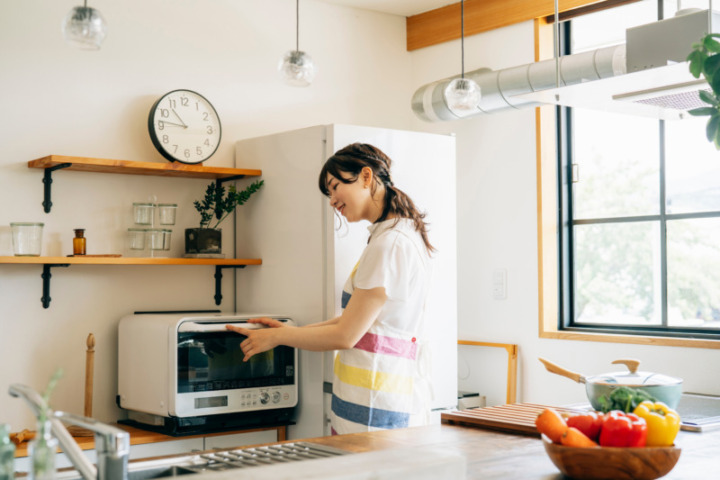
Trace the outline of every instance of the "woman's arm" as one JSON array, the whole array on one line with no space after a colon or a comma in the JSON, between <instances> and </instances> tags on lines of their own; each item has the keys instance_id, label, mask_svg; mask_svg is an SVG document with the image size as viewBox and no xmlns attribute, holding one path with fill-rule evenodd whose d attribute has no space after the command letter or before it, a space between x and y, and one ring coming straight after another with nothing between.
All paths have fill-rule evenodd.
<instances>
[{"instance_id":1,"label":"woman's arm","mask_svg":"<svg viewBox=\"0 0 720 480\"><path fill-rule=\"evenodd\" d=\"M313 329L305 328L275 328L250 330L230 325L225 327L248 337L240 345L245 355L244 362L254 355L271 349L279 345L283 345L313 351L323 351L352 348L368 330L380 312L387 299L384 287L379 287L367 290L356 288L342 315L334 319L314 325Z\"/></svg>"}]
</instances>

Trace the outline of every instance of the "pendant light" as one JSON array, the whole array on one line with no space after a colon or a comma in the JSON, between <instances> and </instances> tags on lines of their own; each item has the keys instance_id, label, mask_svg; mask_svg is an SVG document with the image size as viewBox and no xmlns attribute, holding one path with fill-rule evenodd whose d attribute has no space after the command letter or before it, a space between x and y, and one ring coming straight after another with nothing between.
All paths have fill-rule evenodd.
<instances>
[{"instance_id":1,"label":"pendant light","mask_svg":"<svg viewBox=\"0 0 720 480\"><path fill-rule=\"evenodd\" d=\"M315 65L311 57L306 53L299 50L299 0L296 0L296 49L286 52L279 64L278 68L285 83L292 86L309 86L315 77L316 70Z\"/></svg>"},{"instance_id":2,"label":"pendant light","mask_svg":"<svg viewBox=\"0 0 720 480\"><path fill-rule=\"evenodd\" d=\"M83 6L76 6L68 13L64 21L62 29L65 40L72 45L82 49L95 50L99 49L102 42L106 35L107 26L106 22L98 10L87 6L87 0L85 0Z\"/></svg>"},{"instance_id":3,"label":"pendant light","mask_svg":"<svg viewBox=\"0 0 720 480\"><path fill-rule=\"evenodd\" d=\"M464 0L461 0L461 77L453 79L444 90L445 101L451 112L460 117L463 117L477 112L481 97L481 91L479 86L474 80L464 77Z\"/></svg>"}]
</instances>

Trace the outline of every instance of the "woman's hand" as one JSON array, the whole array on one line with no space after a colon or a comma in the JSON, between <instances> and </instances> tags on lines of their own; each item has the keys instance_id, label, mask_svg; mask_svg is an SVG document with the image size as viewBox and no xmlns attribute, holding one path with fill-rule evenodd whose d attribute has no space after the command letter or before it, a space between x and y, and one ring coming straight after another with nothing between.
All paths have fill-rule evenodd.
<instances>
[{"instance_id":1,"label":"woman's hand","mask_svg":"<svg viewBox=\"0 0 720 480\"><path fill-rule=\"evenodd\" d=\"M262 329L248 329L228 324L226 329L248 337L240 344L241 349L245 355L242 361L246 362L253 356L257 354L262 353L276 347L279 344L276 339L277 335L273 328L286 327L282 322L266 317L249 319L247 323L256 323L265 325L272 328Z\"/></svg>"}]
</instances>

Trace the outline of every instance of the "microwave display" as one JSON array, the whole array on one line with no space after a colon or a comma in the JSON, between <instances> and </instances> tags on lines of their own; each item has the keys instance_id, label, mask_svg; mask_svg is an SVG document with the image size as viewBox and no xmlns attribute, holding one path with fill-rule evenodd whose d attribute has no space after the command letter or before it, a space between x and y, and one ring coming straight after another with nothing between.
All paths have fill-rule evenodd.
<instances>
[{"instance_id":1,"label":"microwave display","mask_svg":"<svg viewBox=\"0 0 720 480\"><path fill-rule=\"evenodd\" d=\"M182 393L239 389L245 388L277 386L294 384L295 367L294 362L294 349L286 346L279 346L264 353L255 355L246 362L242 361L244 356L239 344L245 340L245 336L223 332L178 332L177 347L177 363L178 372L177 392Z\"/></svg>"}]
</instances>

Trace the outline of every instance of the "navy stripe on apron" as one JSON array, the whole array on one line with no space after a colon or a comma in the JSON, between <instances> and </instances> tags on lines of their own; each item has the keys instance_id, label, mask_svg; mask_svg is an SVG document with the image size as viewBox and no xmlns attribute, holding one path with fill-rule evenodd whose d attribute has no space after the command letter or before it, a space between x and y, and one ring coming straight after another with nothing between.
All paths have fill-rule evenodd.
<instances>
[{"instance_id":1,"label":"navy stripe on apron","mask_svg":"<svg viewBox=\"0 0 720 480\"><path fill-rule=\"evenodd\" d=\"M345 291L342 292L341 303L341 308L345 309L351 297L351 294Z\"/></svg>"},{"instance_id":2,"label":"navy stripe on apron","mask_svg":"<svg viewBox=\"0 0 720 480\"><path fill-rule=\"evenodd\" d=\"M352 422L372 427L390 429L407 427L409 422L409 414L407 413L371 408L345 401L333 394L332 399L332 411L339 417Z\"/></svg>"}]
</instances>

